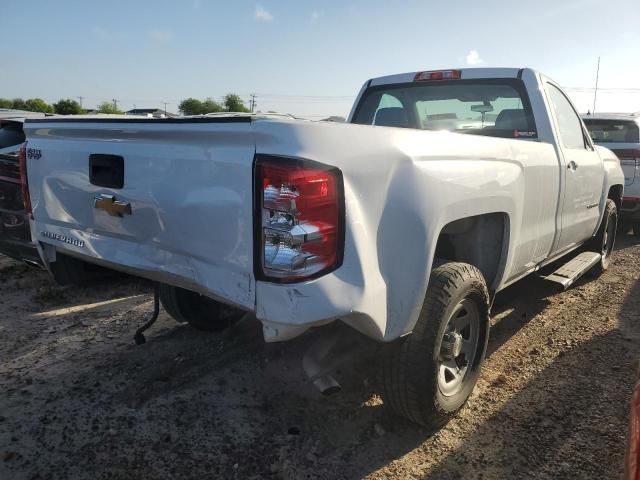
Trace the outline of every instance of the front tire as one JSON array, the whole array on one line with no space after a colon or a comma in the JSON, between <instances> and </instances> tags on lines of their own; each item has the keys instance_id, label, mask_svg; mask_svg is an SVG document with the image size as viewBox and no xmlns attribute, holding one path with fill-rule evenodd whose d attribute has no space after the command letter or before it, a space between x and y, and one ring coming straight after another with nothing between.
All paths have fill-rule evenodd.
<instances>
[{"instance_id":1,"label":"front tire","mask_svg":"<svg viewBox=\"0 0 640 480\"><path fill-rule=\"evenodd\" d=\"M160 299L163 306L168 313L177 321L181 323L188 323L194 328L205 331L217 331L222 330L232 325L240 319L245 313L241 310L221 303L192 291L164 284L160 285Z\"/></svg>"},{"instance_id":2,"label":"front tire","mask_svg":"<svg viewBox=\"0 0 640 480\"><path fill-rule=\"evenodd\" d=\"M477 381L486 350L489 330L489 295L486 283L480 271L475 267L466 263L448 262L432 270L424 302L418 320L412 333L386 346L382 369L383 400L399 415L429 428L437 428L443 425L465 404Z\"/></svg>"},{"instance_id":3,"label":"front tire","mask_svg":"<svg viewBox=\"0 0 640 480\"><path fill-rule=\"evenodd\" d=\"M601 260L593 267L593 275L597 276L601 274L608 268L615 241L617 231L618 215L617 207L615 203L612 199L608 199L605 208L602 221L597 233L589 242L587 246L587 250L596 252L601 254Z\"/></svg>"}]
</instances>

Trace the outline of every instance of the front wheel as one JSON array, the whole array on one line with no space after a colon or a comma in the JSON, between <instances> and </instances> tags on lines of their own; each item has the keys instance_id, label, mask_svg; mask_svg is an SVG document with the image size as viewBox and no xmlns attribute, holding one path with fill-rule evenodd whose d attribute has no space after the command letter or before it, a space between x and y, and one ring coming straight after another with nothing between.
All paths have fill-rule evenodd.
<instances>
[{"instance_id":1,"label":"front wheel","mask_svg":"<svg viewBox=\"0 0 640 480\"><path fill-rule=\"evenodd\" d=\"M608 199L605 208L602 221L597 233L589 242L587 246L587 250L596 252L601 254L600 262L596 264L592 272L596 276L601 274L608 268L615 241L617 231L618 213L614 200Z\"/></svg>"},{"instance_id":2,"label":"front wheel","mask_svg":"<svg viewBox=\"0 0 640 480\"><path fill-rule=\"evenodd\" d=\"M196 329L207 331L218 331L228 327L235 323L244 315L243 311L234 307L226 305L192 291L164 284L160 285L160 299L165 310L177 321L181 323L188 323Z\"/></svg>"},{"instance_id":3,"label":"front wheel","mask_svg":"<svg viewBox=\"0 0 640 480\"><path fill-rule=\"evenodd\" d=\"M426 295L418 320L412 333L386 346L382 369L383 400L399 415L429 428L436 428L447 422L464 404L475 386L486 351L489 329L489 295L485 280L477 268L466 263L451 262L440 265L432 271Z\"/></svg>"}]
</instances>

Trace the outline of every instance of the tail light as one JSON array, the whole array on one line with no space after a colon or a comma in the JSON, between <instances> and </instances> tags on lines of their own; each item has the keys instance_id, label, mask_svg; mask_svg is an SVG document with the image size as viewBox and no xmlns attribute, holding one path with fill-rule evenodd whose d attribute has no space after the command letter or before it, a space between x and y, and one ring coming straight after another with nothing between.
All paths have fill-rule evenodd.
<instances>
[{"instance_id":1,"label":"tail light","mask_svg":"<svg viewBox=\"0 0 640 480\"><path fill-rule=\"evenodd\" d=\"M255 167L256 187L256 273L258 278L284 283L315 278L338 268L342 261L344 241L344 188L340 170L313 161L258 155Z\"/></svg>"},{"instance_id":2,"label":"tail light","mask_svg":"<svg viewBox=\"0 0 640 480\"><path fill-rule=\"evenodd\" d=\"M414 78L414 81L446 80L455 80L461 78L461 70L439 70L437 71L431 71L417 72Z\"/></svg>"},{"instance_id":3,"label":"tail light","mask_svg":"<svg viewBox=\"0 0 640 480\"><path fill-rule=\"evenodd\" d=\"M627 164L633 164L637 167L640 166L640 149L613 149L613 151L618 157L622 163Z\"/></svg>"},{"instance_id":4,"label":"tail light","mask_svg":"<svg viewBox=\"0 0 640 480\"><path fill-rule=\"evenodd\" d=\"M32 214L32 207L29 193L27 173L27 157L26 153L27 149L27 141L21 147L19 151L19 160L20 178L22 195L24 208L27 214Z\"/></svg>"}]
</instances>

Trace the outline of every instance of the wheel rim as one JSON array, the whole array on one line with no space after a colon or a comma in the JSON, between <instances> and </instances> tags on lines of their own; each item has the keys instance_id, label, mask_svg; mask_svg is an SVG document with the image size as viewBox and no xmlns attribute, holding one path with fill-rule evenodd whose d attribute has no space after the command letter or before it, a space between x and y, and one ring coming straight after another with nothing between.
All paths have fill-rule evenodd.
<instances>
[{"instance_id":1,"label":"wheel rim","mask_svg":"<svg viewBox=\"0 0 640 480\"><path fill-rule=\"evenodd\" d=\"M462 388L465 378L473 366L476 355L480 333L480 313L475 303L469 299L463 299L454 309L449 319L442 337L438 361L438 383L439 389L444 396L453 396Z\"/></svg>"}]
</instances>

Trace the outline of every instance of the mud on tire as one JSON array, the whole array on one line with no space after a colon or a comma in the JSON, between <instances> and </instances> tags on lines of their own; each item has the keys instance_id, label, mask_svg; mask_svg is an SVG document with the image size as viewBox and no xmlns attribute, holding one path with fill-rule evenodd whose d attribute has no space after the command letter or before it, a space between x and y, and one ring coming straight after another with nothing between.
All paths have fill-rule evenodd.
<instances>
[{"instance_id":1,"label":"mud on tire","mask_svg":"<svg viewBox=\"0 0 640 480\"><path fill-rule=\"evenodd\" d=\"M398 414L414 422L430 428L440 427L450 419L465 403L476 383L485 354L489 330L489 295L485 280L477 268L466 263L451 262L443 264L432 270L426 295L418 320L412 333L385 346L381 369L382 390L384 402ZM477 311L476 347L461 363L468 362L458 386L454 389L446 388L446 371L453 355L451 351L451 321L462 317L461 308ZM459 357L452 360L457 364ZM464 340L464 331L460 335Z\"/></svg>"},{"instance_id":2,"label":"mud on tire","mask_svg":"<svg viewBox=\"0 0 640 480\"><path fill-rule=\"evenodd\" d=\"M236 322L246 313L242 310L226 305L192 291L164 284L160 285L160 299L163 306L168 313L177 321L181 323L188 323L196 329L207 331L218 331L227 328Z\"/></svg>"}]
</instances>

